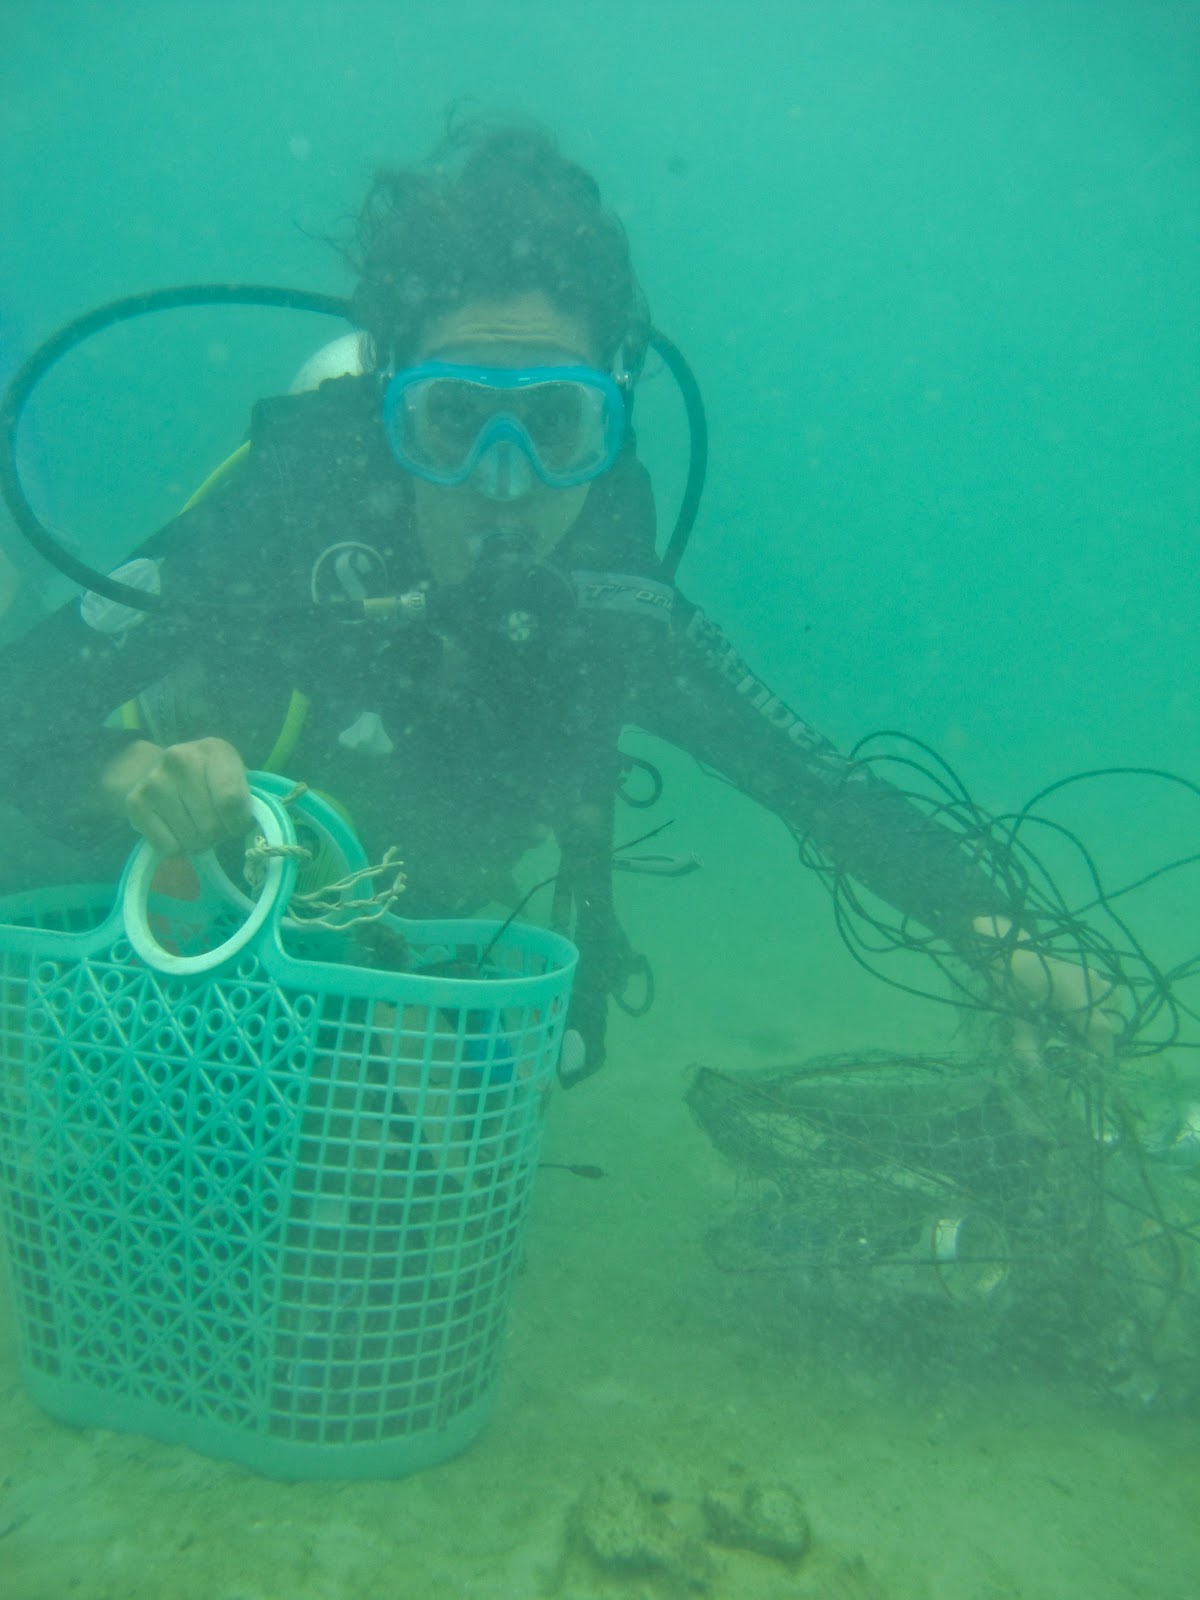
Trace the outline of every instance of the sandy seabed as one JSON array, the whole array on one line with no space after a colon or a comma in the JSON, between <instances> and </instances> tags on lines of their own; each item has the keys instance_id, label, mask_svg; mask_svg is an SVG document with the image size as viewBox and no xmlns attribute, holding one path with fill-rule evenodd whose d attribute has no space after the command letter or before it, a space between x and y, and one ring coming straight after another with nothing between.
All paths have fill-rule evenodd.
<instances>
[{"instance_id":1,"label":"sandy seabed","mask_svg":"<svg viewBox=\"0 0 1200 1600\"><path fill-rule=\"evenodd\" d=\"M840 1026L797 1042L741 1026L736 993L718 1015L685 1025L669 1001L636 1027L618 1018L610 1067L588 1086L552 1101L546 1159L602 1166L602 1182L543 1170L514 1299L495 1415L482 1436L456 1460L409 1478L386 1482L285 1484L132 1435L76 1430L46 1419L23 1392L8 1308L0 1320L0 1600L426 1600L435 1597L667 1600L686 1592L751 1600L1192 1600L1200 1595L1200 1458L1196 1417L1160 1407L1134 1413L1034 1376L988 1368L913 1381L900 1353L864 1361L824 1339L819 1351L781 1313L777 1288L720 1273L705 1252L703 1235L731 1194L731 1178L682 1103L690 1061L747 1066L792 1044L828 1048L892 1037L876 1016L839 1004ZM814 1531L811 1552L793 1567L751 1552L708 1546L701 1577L632 1561L601 1568L578 1548L579 1508L602 1482L635 1482L668 1523L694 1533L703 1495L727 1485L786 1485L801 1498Z\"/></svg>"}]
</instances>

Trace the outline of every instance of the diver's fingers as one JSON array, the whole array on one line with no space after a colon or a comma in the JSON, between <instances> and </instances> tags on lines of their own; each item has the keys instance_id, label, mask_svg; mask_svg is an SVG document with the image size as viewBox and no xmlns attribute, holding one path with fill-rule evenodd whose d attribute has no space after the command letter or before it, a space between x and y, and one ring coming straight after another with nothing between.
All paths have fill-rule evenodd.
<instances>
[{"instance_id":1,"label":"diver's fingers","mask_svg":"<svg viewBox=\"0 0 1200 1600\"><path fill-rule=\"evenodd\" d=\"M1010 953L1009 973L1028 999L1050 1007L1061 1014L1093 1014L1112 993L1114 984L1088 967L1030 948L1019 948Z\"/></svg>"},{"instance_id":2,"label":"diver's fingers","mask_svg":"<svg viewBox=\"0 0 1200 1600\"><path fill-rule=\"evenodd\" d=\"M205 748L204 776L210 808L223 830L222 838L237 837L249 832L254 825L250 793L244 764L237 750L228 742L218 739L199 741Z\"/></svg>"},{"instance_id":3,"label":"diver's fingers","mask_svg":"<svg viewBox=\"0 0 1200 1600\"><path fill-rule=\"evenodd\" d=\"M1012 951L1009 960L1009 976L1020 999L1038 1010L1050 1013L1071 1030L1086 1048L1107 1062L1113 1061L1127 1024L1120 1005L1126 994L1115 983L1086 965L1049 955L1032 948L1023 947Z\"/></svg>"},{"instance_id":4,"label":"diver's fingers","mask_svg":"<svg viewBox=\"0 0 1200 1600\"><path fill-rule=\"evenodd\" d=\"M136 789L128 796L126 808L128 819L132 826L161 856L172 856L186 853L186 846L168 818L161 815L154 800L143 795Z\"/></svg>"},{"instance_id":5,"label":"diver's fingers","mask_svg":"<svg viewBox=\"0 0 1200 1600\"><path fill-rule=\"evenodd\" d=\"M1117 1048L1129 1025L1128 1018L1115 1002L1121 993L1109 984L1106 999L1112 999L1114 1003L1095 1005L1087 1016L1083 1032L1085 1040L1089 1047L1107 1061L1112 1061L1117 1053Z\"/></svg>"},{"instance_id":6,"label":"diver's fingers","mask_svg":"<svg viewBox=\"0 0 1200 1600\"><path fill-rule=\"evenodd\" d=\"M1044 1065L1043 1044L1041 1032L1031 1020L1014 1015L1010 1020L1010 1036L1009 1043L1012 1054L1030 1068L1036 1068Z\"/></svg>"},{"instance_id":7,"label":"diver's fingers","mask_svg":"<svg viewBox=\"0 0 1200 1600\"><path fill-rule=\"evenodd\" d=\"M253 820L244 767L236 750L224 740L206 739L168 747L130 791L125 805L130 821L155 849L164 854L195 853L248 830Z\"/></svg>"}]
</instances>

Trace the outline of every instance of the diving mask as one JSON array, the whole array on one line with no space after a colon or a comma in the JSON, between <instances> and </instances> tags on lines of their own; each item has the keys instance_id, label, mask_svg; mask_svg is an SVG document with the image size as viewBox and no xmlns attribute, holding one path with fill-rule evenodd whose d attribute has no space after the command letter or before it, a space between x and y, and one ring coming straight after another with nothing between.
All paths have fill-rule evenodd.
<instances>
[{"instance_id":1,"label":"diving mask","mask_svg":"<svg viewBox=\"0 0 1200 1600\"><path fill-rule=\"evenodd\" d=\"M402 468L439 486L458 486L476 474L480 491L495 499L516 498L529 487L528 469L549 488L569 488L588 482L609 469L619 453L626 423L625 403L616 381L601 371L582 365L500 368L431 361L397 372L387 383L383 405L384 428L391 450Z\"/></svg>"}]
</instances>

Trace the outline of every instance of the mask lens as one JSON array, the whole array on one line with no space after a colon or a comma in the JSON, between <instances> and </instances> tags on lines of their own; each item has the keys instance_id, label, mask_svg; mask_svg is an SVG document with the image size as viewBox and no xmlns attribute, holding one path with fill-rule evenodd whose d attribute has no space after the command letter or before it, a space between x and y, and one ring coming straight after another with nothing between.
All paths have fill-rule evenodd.
<instances>
[{"instance_id":1,"label":"mask lens","mask_svg":"<svg viewBox=\"0 0 1200 1600\"><path fill-rule=\"evenodd\" d=\"M495 395L482 387L453 379L438 379L414 391L413 402L407 410L411 418L412 436L422 455L432 462L439 462L453 470L466 460L480 432L495 410Z\"/></svg>"},{"instance_id":2,"label":"mask lens","mask_svg":"<svg viewBox=\"0 0 1200 1600\"><path fill-rule=\"evenodd\" d=\"M512 414L523 426L533 442L543 467L555 473L571 472L596 457L597 393L577 383L547 382L516 394Z\"/></svg>"}]
</instances>

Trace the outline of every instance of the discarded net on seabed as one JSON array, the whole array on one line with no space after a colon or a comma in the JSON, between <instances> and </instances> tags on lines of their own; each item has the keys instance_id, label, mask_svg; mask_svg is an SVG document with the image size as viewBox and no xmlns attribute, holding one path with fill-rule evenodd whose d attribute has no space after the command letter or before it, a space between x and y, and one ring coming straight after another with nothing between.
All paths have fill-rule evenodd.
<instances>
[{"instance_id":1,"label":"discarded net on seabed","mask_svg":"<svg viewBox=\"0 0 1200 1600\"><path fill-rule=\"evenodd\" d=\"M1200 1335L1200 1175L1198 1135L1185 1114L1154 1123L1119 1090L1116 1076L1064 1051L1042 1069L1002 1056L965 1057L866 1053L818 1057L792 1066L737 1074L703 1066L694 1069L686 1100L700 1124L738 1176L737 1199L708 1237L710 1253L724 1272L777 1274L791 1295L851 1324L896 1318L902 1301L933 1338L946 1339L965 1329L978 1347L982 1323L1031 1362L1068 1365L1094 1385L1144 1404L1164 1391L1200 1394L1195 1355Z\"/></svg>"}]
</instances>

